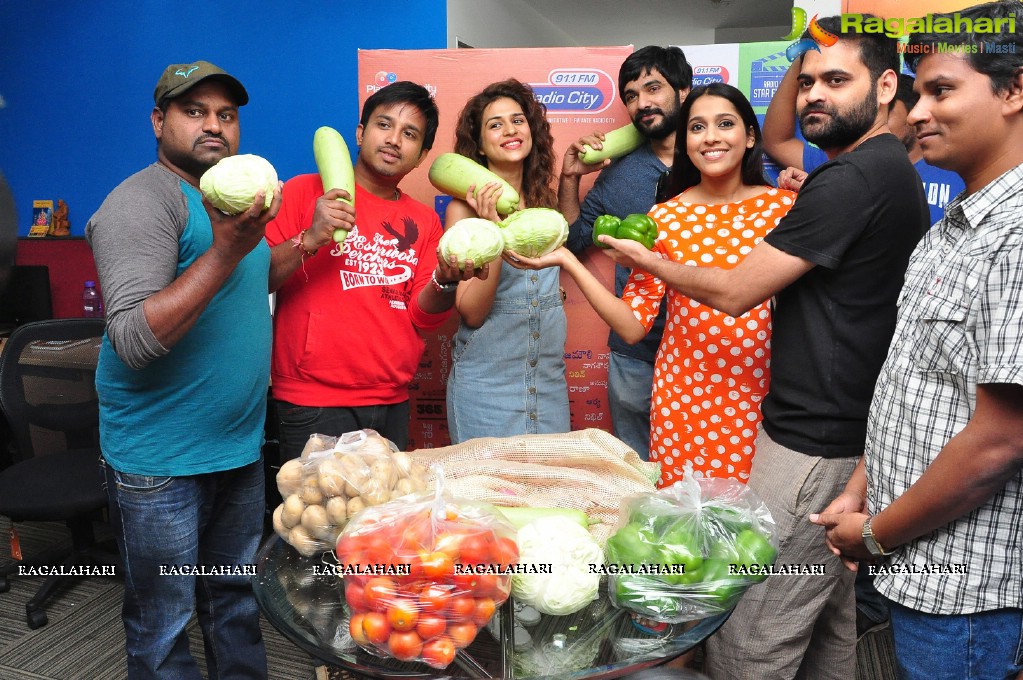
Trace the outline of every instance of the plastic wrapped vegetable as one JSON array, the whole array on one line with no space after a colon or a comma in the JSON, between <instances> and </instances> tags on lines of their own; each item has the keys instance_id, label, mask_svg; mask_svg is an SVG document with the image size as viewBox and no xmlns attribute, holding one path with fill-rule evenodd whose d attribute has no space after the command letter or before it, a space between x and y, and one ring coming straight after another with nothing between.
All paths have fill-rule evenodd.
<instances>
[{"instance_id":1,"label":"plastic wrapped vegetable","mask_svg":"<svg viewBox=\"0 0 1023 680\"><path fill-rule=\"evenodd\" d=\"M658 228L656 222L646 214L629 214L624 220L611 215L604 215L597 218L594 223L592 238L595 245L604 248L610 247L599 241L599 236L606 235L616 238L633 240L641 243L648 249L652 249L658 235Z\"/></svg>"},{"instance_id":2,"label":"plastic wrapped vegetable","mask_svg":"<svg viewBox=\"0 0 1023 680\"><path fill-rule=\"evenodd\" d=\"M601 565L604 560L603 551L588 530L568 517L555 515L534 520L519 528L517 540L520 553L520 564L550 565L550 573L516 573L512 579L512 593L518 601L532 606L542 613L554 615L566 615L578 611L598 597L601 575L591 569L589 565Z\"/></svg>"},{"instance_id":3,"label":"plastic wrapped vegetable","mask_svg":"<svg viewBox=\"0 0 1023 680\"><path fill-rule=\"evenodd\" d=\"M358 430L337 438L316 434L310 437L300 457L284 463L275 478L283 501L275 510L272 517L275 532L302 554L310 556L334 549L338 537L348 520L365 508L382 504L393 499L424 491L427 487L425 467L412 461L407 453L399 451L393 443L372 430Z\"/></svg>"},{"instance_id":4,"label":"plastic wrapped vegetable","mask_svg":"<svg viewBox=\"0 0 1023 680\"><path fill-rule=\"evenodd\" d=\"M439 669L451 664L457 649L468 646L509 595L513 566L519 561L514 529L489 504L446 498L439 488L434 492L369 508L351 520L337 542L337 555L343 575L346 601L350 610L349 632L354 642L371 653L404 661L420 661ZM438 475L438 488L442 482L442 475Z\"/></svg>"},{"instance_id":5,"label":"plastic wrapped vegetable","mask_svg":"<svg viewBox=\"0 0 1023 680\"><path fill-rule=\"evenodd\" d=\"M777 552L774 523L764 503L745 485L731 479L696 479L688 472L683 480L656 493L633 497L622 503L622 524L606 544L609 590L613 604L655 620L674 623L701 618L726 611L733 607L747 587L766 578Z\"/></svg>"},{"instance_id":6,"label":"plastic wrapped vegetable","mask_svg":"<svg viewBox=\"0 0 1023 680\"><path fill-rule=\"evenodd\" d=\"M530 258L540 257L554 251L566 242L568 234L568 223L559 211L546 208L530 208L514 213L500 223L505 243L505 248Z\"/></svg>"}]
</instances>

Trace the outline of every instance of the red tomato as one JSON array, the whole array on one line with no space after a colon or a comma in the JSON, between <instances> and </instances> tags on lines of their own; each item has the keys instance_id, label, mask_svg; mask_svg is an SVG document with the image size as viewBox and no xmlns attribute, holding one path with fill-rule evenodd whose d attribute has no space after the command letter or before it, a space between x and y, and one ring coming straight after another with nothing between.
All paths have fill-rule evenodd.
<instances>
[{"instance_id":1,"label":"red tomato","mask_svg":"<svg viewBox=\"0 0 1023 680\"><path fill-rule=\"evenodd\" d=\"M450 665L454 658L456 653L454 642L448 637L444 636L429 641L424 644L422 650L422 658L425 663L435 668L441 669Z\"/></svg>"},{"instance_id":2,"label":"red tomato","mask_svg":"<svg viewBox=\"0 0 1023 680\"><path fill-rule=\"evenodd\" d=\"M437 584L429 584L424 587L419 596L420 610L424 612L440 612L446 609L451 599L450 588L445 587Z\"/></svg>"},{"instance_id":3,"label":"red tomato","mask_svg":"<svg viewBox=\"0 0 1023 680\"><path fill-rule=\"evenodd\" d=\"M368 639L365 633L363 622L365 615L366 614L360 613L353 615L350 620L349 631L351 636L356 643L360 645L364 645L368 644Z\"/></svg>"},{"instance_id":4,"label":"red tomato","mask_svg":"<svg viewBox=\"0 0 1023 680\"><path fill-rule=\"evenodd\" d=\"M477 588L478 581L480 577L468 571L461 571L456 567L456 571L451 580L455 587L455 592L462 594L474 594Z\"/></svg>"},{"instance_id":5,"label":"red tomato","mask_svg":"<svg viewBox=\"0 0 1023 680\"><path fill-rule=\"evenodd\" d=\"M371 643L381 645L387 642L391 634L391 627L387 620L386 616L380 612L369 612L363 615L362 624L364 633L367 640Z\"/></svg>"},{"instance_id":6,"label":"red tomato","mask_svg":"<svg viewBox=\"0 0 1023 680\"><path fill-rule=\"evenodd\" d=\"M465 564L485 564L490 561L494 536L492 531L473 533L465 536L459 546L459 561Z\"/></svg>"},{"instance_id":7,"label":"red tomato","mask_svg":"<svg viewBox=\"0 0 1023 680\"><path fill-rule=\"evenodd\" d=\"M475 638L478 632L478 628L474 623L468 622L462 623L455 623L448 626L447 633L453 641L456 648L460 649L468 646Z\"/></svg>"},{"instance_id":8,"label":"red tomato","mask_svg":"<svg viewBox=\"0 0 1023 680\"><path fill-rule=\"evenodd\" d=\"M467 621L472 618L476 603L474 598L470 595L459 595L451 598L445 613L447 617L450 621L459 622Z\"/></svg>"},{"instance_id":9,"label":"red tomato","mask_svg":"<svg viewBox=\"0 0 1023 680\"><path fill-rule=\"evenodd\" d=\"M388 621L394 630L402 632L409 631L415 628L418 618L418 607L417 603L407 599L397 599L390 607L387 611L387 615Z\"/></svg>"},{"instance_id":10,"label":"red tomato","mask_svg":"<svg viewBox=\"0 0 1023 680\"><path fill-rule=\"evenodd\" d=\"M502 576L495 574L481 574L476 577L474 593L477 597L496 597L501 594L503 586L503 582L507 577Z\"/></svg>"},{"instance_id":11,"label":"red tomato","mask_svg":"<svg viewBox=\"0 0 1023 680\"><path fill-rule=\"evenodd\" d=\"M474 602L475 606L471 618L472 622L481 627L485 626L494 615L497 606L494 600L488 597L477 598Z\"/></svg>"},{"instance_id":12,"label":"red tomato","mask_svg":"<svg viewBox=\"0 0 1023 680\"><path fill-rule=\"evenodd\" d=\"M347 576L345 579L345 599L350 609L356 612L364 612L369 609L369 605L365 595L364 584L351 582Z\"/></svg>"},{"instance_id":13,"label":"red tomato","mask_svg":"<svg viewBox=\"0 0 1023 680\"><path fill-rule=\"evenodd\" d=\"M504 568L517 563L519 555L517 545L512 539L505 537L500 537L494 542L491 552L491 562Z\"/></svg>"},{"instance_id":14,"label":"red tomato","mask_svg":"<svg viewBox=\"0 0 1023 680\"><path fill-rule=\"evenodd\" d=\"M405 661L409 661L418 657L423 648L423 643L418 634L412 631L405 632L392 632L388 640L388 650L394 658Z\"/></svg>"},{"instance_id":15,"label":"red tomato","mask_svg":"<svg viewBox=\"0 0 1023 680\"><path fill-rule=\"evenodd\" d=\"M422 613L419 617L416 627L416 631L423 640L429 640L443 634L447 627L447 620L439 615L431 613Z\"/></svg>"},{"instance_id":16,"label":"red tomato","mask_svg":"<svg viewBox=\"0 0 1023 680\"><path fill-rule=\"evenodd\" d=\"M425 578L432 580L442 580L451 578L454 573L454 563L452 557L448 554L442 551L435 551L425 556L422 561L423 574Z\"/></svg>"},{"instance_id":17,"label":"red tomato","mask_svg":"<svg viewBox=\"0 0 1023 680\"><path fill-rule=\"evenodd\" d=\"M397 597L397 585L394 580L388 577L378 576L370 579L366 584L364 588L364 594L366 601L368 607L375 611L382 612L386 610Z\"/></svg>"}]
</instances>

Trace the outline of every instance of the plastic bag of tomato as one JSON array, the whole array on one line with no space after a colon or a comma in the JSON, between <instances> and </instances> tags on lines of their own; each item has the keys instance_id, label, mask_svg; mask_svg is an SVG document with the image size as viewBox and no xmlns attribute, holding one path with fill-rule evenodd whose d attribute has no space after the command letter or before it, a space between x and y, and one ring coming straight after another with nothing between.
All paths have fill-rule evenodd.
<instances>
[{"instance_id":1,"label":"plastic bag of tomato","mask_svg":"<svg viewBox=\"0 0 1023 680\"><path fill-rule=\"evenodd\" d=\"M420 661L438 669L450 665L458 649L468 646L508 597L511 585L511 572L518 559L514 528L486 503L445 498L440 490L430 494L407 497L363 510L350 521L338 539L336 552L343 579L345 596L350 612L349 631L354 642L370 653L406 661Z\"/></svg>"}]
</instances>

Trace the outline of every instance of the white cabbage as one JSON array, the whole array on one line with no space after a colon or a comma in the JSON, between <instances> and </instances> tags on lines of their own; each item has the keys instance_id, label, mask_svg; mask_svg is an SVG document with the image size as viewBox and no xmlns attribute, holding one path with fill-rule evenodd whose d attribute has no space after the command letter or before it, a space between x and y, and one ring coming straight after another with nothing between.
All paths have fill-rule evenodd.
<instances>
[{"instance_id":1,"label":"white cabbage","mask_svg":"<svg viewBox=\"0 0 1023 680\"><path fill-rule=\"evenodd\" d=\"M556 210L545 208L528 208L514 213L501 222L506 250L510 250L526 257L534 258L549 254L564 244L567 239L569 226L563 215Z\"/></svg>"},{"instance_id":2,"label":"white cabbage","mask_svg":"<svg viewBox=\"0 0 1023 680\"><path fill-rule=\"evenodd\" d=\"M604 555L598 543L588 531L568 518L553 516L534 520L519 529L517 539L519 550L519 564L550 565L551 573L517 574L512 575L512 593L517 600L532 606L542 613L554 615L566 615L580 610L598 597L600 573L590 573L590 565L603 565Z\"/></svg>"},{"instance_id":3,"label":"white cabbage","mask_svg":"<svg viewBox=\"0 0 1023 680\"><path fill-rule=\"evenodd\" d=\"M262 157L250 154L243 154L224 158L205 172L200 179L200 189L209 202L215 207L228 214L234 215L245 211L253 204L257 191L265 191L265 209L271 205L278 182L278 176L272 164Z\"/></svg>"},{"instance_id":4,"label":"white cabbage","mask_svg":"<svg viewBox=\"0 0 1023 680\"><path fill-rule=\"evenodd\" d=\"M461 269L467 260L472 260L474 268L498 259L504 247L502 231L494 222L480 218L465 218L457 222L447 229L442 236L439 244L441 256L447 262L451 256L455 256Z\"/></svg>"}]
</instances>

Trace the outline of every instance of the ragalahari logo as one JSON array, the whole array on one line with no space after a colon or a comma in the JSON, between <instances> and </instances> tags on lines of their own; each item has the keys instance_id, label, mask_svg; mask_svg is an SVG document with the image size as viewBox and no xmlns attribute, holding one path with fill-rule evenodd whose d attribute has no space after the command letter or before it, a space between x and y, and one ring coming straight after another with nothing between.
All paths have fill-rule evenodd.
<instances>
[{"instance_id":1,"label":"ragalahari logo","mask_svg":"<svg viewBox=\"0 0 1023 680\"><path fill-rule=\"evenodd\" d=\"M829 47L835 45L838 41L838 37L820 27L817 21L818 15L814 15L808 25L806 19L806 11L799 7L792 7L792 27L790 33L781 39L788 40L797 40L786 49L786 58L791 62L809 50L819 50L821 46ZM800 39L804 31L811 37Z\"/></svg>"}]
</instances>

